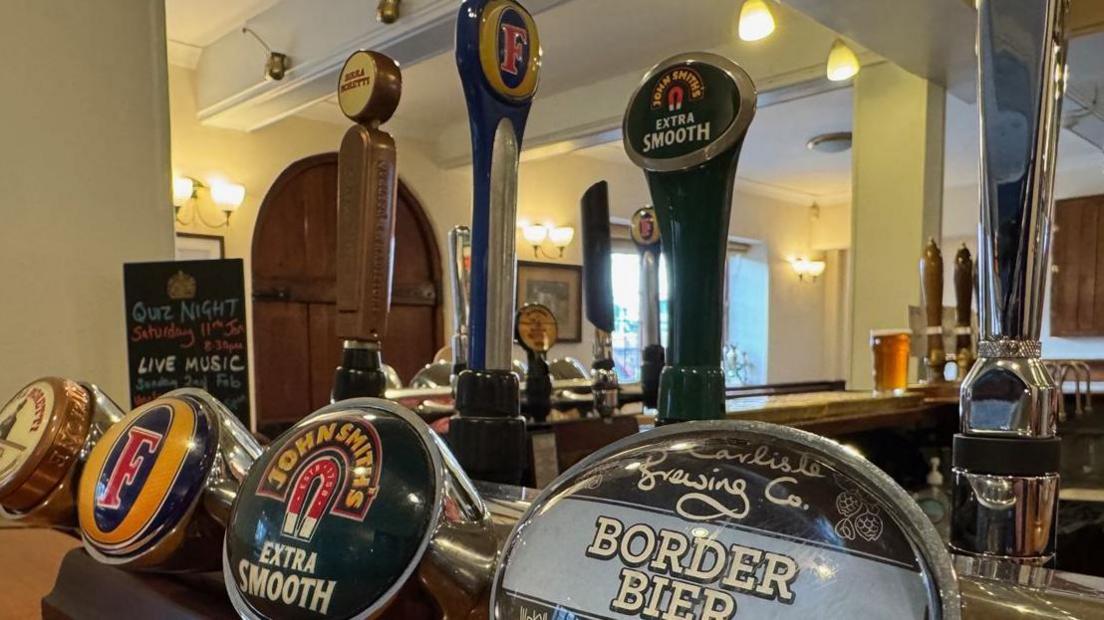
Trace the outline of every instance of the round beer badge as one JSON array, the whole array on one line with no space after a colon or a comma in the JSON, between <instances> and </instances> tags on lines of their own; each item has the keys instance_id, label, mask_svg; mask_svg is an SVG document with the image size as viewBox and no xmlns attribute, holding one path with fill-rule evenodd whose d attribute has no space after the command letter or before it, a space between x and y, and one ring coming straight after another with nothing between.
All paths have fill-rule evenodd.
<instances>
[{"instance_id":1,"label":"round beer badge","mask_svg":"<svg viewBox=\"0 0 1104 620\"><path fill-rule=\"evenodd\" d=\"M397 107L401 90L401 74L397 65L392 59L380 53L362 50L352 53L344 64L340 73L338 89L338 104L343 113L352 120L359 123L384 122L390 118Z\"/></svg>"},{"instance_id":2,"label":"round beer badge","mask_svg":"<svg viewBox=\"0 0 1104 620\"><path fill-rule=\"evenodd\" d=\"M831 441L803 431L758 422L704 421L668 426L619 441L583 460L546 488L519 521L504 546L492 594L493 617L503 620L540 617L631 618L689 617L708 619L747 618L866 618L874 608L884 617L926 619L959 618L959 596L950 558L938 534L907 493L880 470ZM548 567L572 567L548 580Z\"/></svg>"},{"instance_id":3,"label":"round beer badge","mask_svg":"<svg viewBox=\"0 0 1104 620\"><path fill-rule=\"evenodd\" d=\"M511 0L489 0L483 10L479 31L479 46L480 62L484 75L492 90L509 101L525 101L533 97L538 86L541 54L538 32L532 16L521 6Z\"/></svg>"},{"instance_id":4,"label":"round beer badge","mask_svg":"<svg viewBox=\"0 0 1104 620\"><path fill-rule=\"evenodd\" d=\"M217 449L217 431L202 404L187 396L166 396L150 402L132 411L107 431L90 453L81 477L79 493L79 522L86 549L100 561L116 564L132 562L172 535L183 533L176 528L195 507L213 463Z\"/></svg>"},{"instance_id":5,"label":"round beer badge","mask_svg":"<svg viewBox=\"0 0 1104 620\"><path fill-rule=\"evenodd\" d=\"M76 383L65 379L49 377L35 381L22 389L0 409L0 504L5 510L17 512L31 509L49 494L69 471L82 447L89 427L91 411L88 393Z\"/></svg>"},{"instance_id":6,"label":"round beer badge","mask_svg":"<svg viewBox=\"0 0 1104 620\"><path fill-rule=\"evenodd\" d=\"M271 618L364 617L385 607L413 571L427 546L440 505L442 486L437 475L439 455L430 449L428 432L400 413L394 404L372 399L341 402L313 414L273 441L251 470L238 491L226 533L223 564L225 582L236 610L246 618Z\"/></svg>"},{"instance_id":7,"label":"round beer badge","mask_svg":"<svg viewBox=\"0 0 1104 620\"><path fill-rule=\"evenodd\" d=\"M550 309L543 305L535 303L527 303L518 311L516 331L516 335L520 344L529 351L545 353L556 343L558 336L558 328L556 319Z\"/></svg>"},{"instance_id":8,"label":"round beer badge","mask_svg":"<svg viewBox=\"0 0 1104 620\"><path fill-rule=\"evenodd\" d=\"M633 240L637 245L645 248L654 246L660 242L660 233L654 210L650 207L644 207L634 212L631 221L630 233Z\"/></svg>"},{"instance_id":9,"label":"round beer badge","mask_svg":"<svg viewBox=\"0 0 1104 620\"><path fill-rule=\"evenodd\" d=\"M649 72L630 100L623 124L624 145L630 159L644 169L659 172L687 169L704 163L735 146L744 134L754 115L756 95L751 78L739 66L720 56L706 53L693 53L675 56L659 64Z\"/></svg>"}]
</instances>

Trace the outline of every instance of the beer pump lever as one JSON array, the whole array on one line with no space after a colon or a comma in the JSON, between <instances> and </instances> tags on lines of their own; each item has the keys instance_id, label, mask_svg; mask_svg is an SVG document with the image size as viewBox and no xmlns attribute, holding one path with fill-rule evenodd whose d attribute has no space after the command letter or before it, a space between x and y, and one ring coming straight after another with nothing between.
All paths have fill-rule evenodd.
<instances>
[{"instance_id":1,"label":"beer pump lever","mask_svg":"<svg viewBox=\"0 0 1104 620\"><path fill-rule=\"evenodd\" d=\"M969 249L963 243L955 256L954 271L953 276L956 301L955 311L956 315L955 332L955 362L958 367L957 377L960 381L965 377L972 366L974 361L973 346L973 333L971 311L975 287L975 277L974 264Z\"/></svg>"},{"instance_id":2,"label":"beer pump lever","mask_svg":"<svg viewBox=\"0 0 1104 620\"><path fill-rule=\"evenodd\" d=\"M378 126L389 119L397 107L401 91L401 74L393 60L377 52L357 51L348 58L340 74L338 101L342 112L357 124L349 128L341 142L338 164L337 296L336 333L342 341L341 365L335 371L332 398L336 401L358 396L383 396L388 384L381 357L381 345L386 332L391 290L396 193L397 189L395 140Z\"/></svg>"},{"instance_id":3,"label":"beer pump lever","mask_svg":"<svg viewBox=\"0 0 1104 620\"><path fill-rule=\"evenodd\" d=\"M942 253L934 238L930 238L926 244L920 264L920 271L922 283L922 299L925 315L925 333L927 341L927 355L925 361L927 369L927 383L932 385L944 382L944 367L946 363L946 357L943 338L943 291L944 285Z\"/></svg>"},{"instance_id":4,"label":"beer pump lever","mask_svg":"<svg viewBox=\"0 0 1104 620\"><path fill-rule=\"evenodd\" d=\"M657 423L724 417L725 378L721 368L723 267L736 166L746 132L755 112L757 94L749 76L733 62L713 54L693 53L674 56L651 70L629 102L623 125L624 145L629 158L645 172L659 226L663 254L667 259L668 281L673 293L669 301L670 332L666 365L660 376Z\"/></svg>"},{"instance_id":5,"label":"beer pump lever","mask_svg":"<svg viewBox=\"0 0 1104 620\"><path fill-rule=\"evenodd\" d=\"M665 361L664 349L660 339L659 278L660 234L654 211L650 206L636 211L632 217L630 233L640 255L640 293L641 373L642 402L645 408L654 409L657 405L659 380Z\"/></svg>"},{"instance_id":6,"label":"beer pump lever","mask_svg":"<svg viewBox=\"0 0 1104 620\"><path fill-rule=\"evenodd\" d=\"M470 296L470 270L467 263L471 240L470 229L466 226L456 226L449 231L449 265L453 311L452 366L453 381L468 365L469 336L468 327Z\"/></svg>"},{"instance_id":7,"label":"beer pump lever","mask_svg":"<svg viewBox=\"0 0 1104 620\"><path fill-rule=\"evenodd\" d=\"M456 415L450 422L449 441L461 465L474 479L519 484L527 461L525 420L520 416L519 378L512 372L512 351L516 274L515 231L516 227L517 177L521 142L532 99L537 89L541 55L537 28L530 13L514 0L464 0L460 5L457 22L455 55L469 113L473 166L473 191L471 232L469 332L470 342L468 368L457 376L455 390Z\"/></svg>"},{"instance_id":8,"label":"beer pump lever","mask_svg":"<svg viewBox=\"0 0 1104 620\"><path fill-rule=\"evenodd\" d=\"M581 199L582 233L586 317L594 325L595 333L593 348L592 379L593 410L601 417L609 417L615 412L618 402L618 379L615 373L612 346L612 334L614 327L614 316L611 275L609 206L608 185L607 181L599 181L588 188Z\"/></svg>"},{"instance_id":9,"label":"beer pump lever","mask_svg":"<svg viewBox=\"0 0 1104 620\"><path fill-rule=\"evenodd\" d=\"M981 155L981 223L978 242L979 318L978 359L964 380L960 396L960 433L954 437L951 545L983 566L997 570L1008 565L1041 566L1054 554L1059 483L1060 442L1056 435L1058 389L1040 361L1041 314L1046 272L1049 260L1055 162L1061 104L1065 82L1068 0L1040 0L1029 2L978 1L977 41Z\"/></svg>"}]
</instances>

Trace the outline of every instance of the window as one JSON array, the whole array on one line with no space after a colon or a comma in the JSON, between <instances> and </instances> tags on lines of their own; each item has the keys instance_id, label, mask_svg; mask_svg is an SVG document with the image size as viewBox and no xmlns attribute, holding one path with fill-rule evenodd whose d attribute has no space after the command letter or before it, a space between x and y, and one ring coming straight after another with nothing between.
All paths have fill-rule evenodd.
<instances>
[{"instance_id":1,"label":"window","mask_svg":"<svg viewBox=\"0 0 1104 620\"><path fill-rule=\"evenodd\" d=\"M765 249L733 244L730 248L726 278L726 298L725 337L722 353L727 385L761 384L766 382L767 315L766 311L767 275ZM619 243L615 240L611 260L614 306L613 356L619 380L626 383L640 381L640 258L630 242ZM660 327L661 341L666 347L668 332L668 288L665 260L660 258Z\"/></svg>"}]
</instances>

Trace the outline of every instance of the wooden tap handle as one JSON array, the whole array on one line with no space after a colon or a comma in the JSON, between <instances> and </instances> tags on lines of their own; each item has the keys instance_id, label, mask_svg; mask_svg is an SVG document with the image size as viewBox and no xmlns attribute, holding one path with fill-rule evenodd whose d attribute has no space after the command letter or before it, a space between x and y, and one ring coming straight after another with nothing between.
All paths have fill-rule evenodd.
<instances>
[{"instance_id":1,"label":"wooden tap handle","mask_svg":"<svg viewBox=\"0 0 1104 620\"><path fill-rule=\"evenodd\" d=\"M930 367L934 369L938 366L937 374L942 375L942 365L945 361L942 328L943 305L942 301L943 283L943 261L941 252L934 239L930 239L924 250L923 258L920 263L920 268L922 283L922 298L925 314L925 321L928 349L928 362Z\"/></svg>"},{"instance_id":2,"label":"wooden tap handle","mask_svg":"<svg viewBox=\"0 0 1104 620\"><path fill-rule=\"evenodd\" d=\"M339 106L348 117L358 123L347 131L341 143L338 165L337 294L336 334L341 339L379 342L385 336L391 288L397 180L395 143L391 136L378 128L378 124L389 118L397 105L401 89L401 77L395 62L379 53L358 51L347 60L339 82Z\"/></svg>"}]
</instances>

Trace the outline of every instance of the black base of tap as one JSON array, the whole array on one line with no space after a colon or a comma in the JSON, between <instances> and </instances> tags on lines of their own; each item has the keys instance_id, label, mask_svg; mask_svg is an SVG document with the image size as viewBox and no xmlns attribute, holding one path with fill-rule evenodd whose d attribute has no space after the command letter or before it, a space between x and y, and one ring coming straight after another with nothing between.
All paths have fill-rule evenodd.
<instances>
[{"instance_id":1,"label":"black base of tap","mask_svg":"<svg viewBox=\"0 0 1104 620\"><path fill-rule=\"evenodd\" d=\"M551 407L552 384L547 363L540 355L530 352L527 359L528 367L525 381L526 385L524 410L528 417L537 422L542 422L548 417Z\"/></svg>"},{"instance_id":2,"label":"black base of tap","mask_svg":"<svg viewBox=\"0 0 1104 620\"><path fill-rule=\"evenodd\" d=\"M665 363L665 353L662 345L654 344L644 348L642 352L641 383L643 403L645 407L653 409L658 406L658 396L660 375Z\"/></svg>"},{"instance_id":3,"label":"black base of tap","mask_svg":"<svg viewBox=\"0 0 1104 620\"><path fill-rule=\"evenodd\" d=\"M520 484L527 464L527 440L525 419L520 416L519 384L515 373L505 370L465 370L457 377L455 406L458 414L450 419L448 442L459 463L472 479L516 485Z\"/></svg>"},{"instance_id":4,"label":"black base of tap","mask_svg":"<svg viewBox=\"0 0 1104 620\"><path fill-rule=\"evenodd\" d=\"M382 369L381 355L378 348L344 347L341 364L335 371L331 400L335 402L356 397L384 397L387 385L386 376Z\"/></svg>"}]
</instances>

